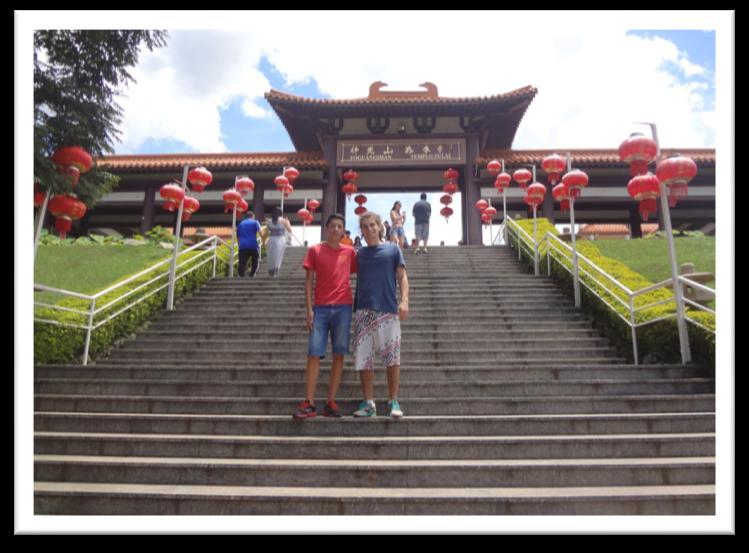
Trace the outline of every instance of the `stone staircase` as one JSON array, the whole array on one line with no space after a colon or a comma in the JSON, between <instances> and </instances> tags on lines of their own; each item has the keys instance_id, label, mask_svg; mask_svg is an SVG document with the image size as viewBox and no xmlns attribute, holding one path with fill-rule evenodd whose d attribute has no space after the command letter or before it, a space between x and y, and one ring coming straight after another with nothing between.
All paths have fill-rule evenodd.
<instances>
[{"instance_id":1,"label":"stone staircase","mask_svg":"<svg viewBox=\"0 0 749 553\"><path fill-rule=\"evenodd\" d=\"M715 382L701 376L695 366L626 364L550 280L524 273L511 249L474 247L433 247L427 256L407 252L411 315L403 324L401 403L406 417L397 423L384 417L362 420L350 417L361 398L360 384L348 357L338 399L345 417L297 422L290 417L303 396L307 335L304 329L303 249L289 248L280 278L270 279L261 267L256 279L217 279L161 317L131 341L92 366L36 366L35 371L35 514L166 515L414 515L715 514ZM376 377L378 412L385 413L386 381L384 369ZM323 360L318 389L318 406L324 404L330 358Z\"/></svg>"}]
</instances>

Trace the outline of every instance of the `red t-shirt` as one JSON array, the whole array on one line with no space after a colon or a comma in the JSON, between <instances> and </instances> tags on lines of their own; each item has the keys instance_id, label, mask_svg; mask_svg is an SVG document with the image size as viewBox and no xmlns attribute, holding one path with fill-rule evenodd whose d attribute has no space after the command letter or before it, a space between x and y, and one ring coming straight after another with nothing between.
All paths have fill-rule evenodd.
<instances>
[{"instance_id":1,"label":"red t-shirt","mask_svg":"<svg viewBox=\"0 0 749 553\"><path fill-rule=\"evenodd\" d=\"M350 285L350 273L357 273L357 264L356 251L350 246L342 245L337 249L330 247L325 241L309 248L303 263L303 267L316 273L316 281L314 297L314 305L353 305L353 298Z\"/></svg>"}]
</instances>

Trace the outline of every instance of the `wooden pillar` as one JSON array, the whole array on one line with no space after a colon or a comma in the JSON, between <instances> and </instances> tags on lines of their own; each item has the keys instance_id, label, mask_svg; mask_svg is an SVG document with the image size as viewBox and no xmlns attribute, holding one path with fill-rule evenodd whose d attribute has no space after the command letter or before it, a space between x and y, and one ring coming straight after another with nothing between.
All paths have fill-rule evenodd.
<instances>
[{"instance_id":1,"label":"wooden pillar","mask_svg":"<svg viewBox=\"0 0 749 553\"><path fill-rule=\"evenodd\" d=\"M336 213L337 207L338 178L337 175L337 144L335 138L324 138L324 149L325 159L328 165L327 174L327 179L323 186L323 195L321 205L321 240L326 240L326 235L325 222L330 215Z\"/></svg>"},{"instance_id":2,"label":"wooden pillar","mask_svg":"<svg viewBox=\"0 0 749 553\"><path fill-rule=\"evenodd\" d=\"M471 245L482 245L482 235L480 213L475 207L476 202L480 199L480 190L478 181L474 176L476 172L476 160L478 159L479 149L478 136L467 136L466 147L467 164L466 164L463 177L464 185L463 219L466 223L464 229L464 243Z\"/></svg>"},{"instance_id":3,"label":"wooden pillar","mask_svg":"<svg viewBox=\"0 0 749 553\"><path fill-rule=\"evenodd\" d=\"M632 239L642 238L641 219L638 208L636 205L629 207L629 221L631 236Z\"/></svg>"},{"instance_id":4,"label":"wooden pillar","mask_svg":"<svg viewBox=\"0 0 749 553\"><path fill-rule=\"evenodd\" d=\"M253 194L252 207L251 209L255 215L255 219L261 223L261 225L265 217L264 200L266 185L263 183L258 182L255 187Z\"/></svg>"},{"instance_id":5,"label":"wooden pillar","mask_svg":"<svg viewBox=\"0 0 749 553\"><path fill-rule=\"evenodd\" d=\"M144 194L143 210L142 210L140 230L142 235L144 235L152 229L154 225L155 207L155 187L147 184Z\"/></svg>"},{"instance_id":6,"label":"wooden pillar","mask_svg":"<svg viewBox=\"0 0 749 553\"><path fill-rule=\"evenodd\" d=\"M549 220L549 222L553 224L555 223L554 206L552 191L552 187L548 184L542 183L546 188L546 193L542 205L541 216Z\"/></svg>"}]
</instances>

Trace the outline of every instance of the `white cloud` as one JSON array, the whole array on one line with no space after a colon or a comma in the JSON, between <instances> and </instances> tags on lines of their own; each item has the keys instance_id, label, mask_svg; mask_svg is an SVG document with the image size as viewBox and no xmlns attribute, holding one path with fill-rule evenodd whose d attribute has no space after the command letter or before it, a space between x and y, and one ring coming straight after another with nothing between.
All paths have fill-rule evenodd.
<instances>
[{"instance_id":1,"label":"white cloud","mask_svg":"<svg viewBox=\"0 0 749 553\"><path fill-rule=\"evenodd\" d=\"M139 65L131 72L137 83L130 86L121 102L125 112L122 144L117 153L132 151L148 139L169 139L182 141L195 150L205 152L222 152L228 150L221 139L220 110L227 108L232 101L240 100L242 112L249 117L260 118L268 117L268 113L255 103L271 85L257 67L260 51L255 42L244 33L208 31L202 32L171 32L167 47L151 52L143 51Z\"/></svg>"},{"instance_id":2,"label":"white cloud","mask_svg":"<svg viewBox=\"0 0 749 553\"><path fill-rule=\"evenodd\" d=\"M714 147L715 129L707 126L714 118L706 110L702 89L690 78L700 77L703 84L705 72L672 43L659 37L627 36L627 30L645 29L657 22L659 28L700 28L710 24L680 23L676 13L595 12L249 12L181 14L175 23L168 19L152 27L173 25L191 30L173 30L167 47L141 56L142 62L132 73L139 83L131 87L125 100L124 142L118 153L133 150L146 139L179 139L198 151L225 151L220 128L220 110L236 100L247 119L275 117L262 102L262 95L272 87L257 65L265 55L286 81L286 87L315 81L321 91L335 98L365 97L371 82L383 79L391 89L417 89L420 82L436 82L442 96L481 96L501 93L528 85L538 87L538 93L521 122L514 148L615 148L635 128L633 121L657 122L660 140L665 147ZM470 28L470 41L457 38Z\"/></svg>"}]
</instances>

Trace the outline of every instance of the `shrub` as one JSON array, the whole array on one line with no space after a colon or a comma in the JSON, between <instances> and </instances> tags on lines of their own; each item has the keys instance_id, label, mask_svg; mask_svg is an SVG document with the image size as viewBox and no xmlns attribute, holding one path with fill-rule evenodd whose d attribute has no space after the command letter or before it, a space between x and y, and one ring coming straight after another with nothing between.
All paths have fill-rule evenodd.
<instances>
[{"instance_id":1,"label":"shrub","mask_svg":"<svg viewBox=\"0 0 749 553\"><path fill-rule=\"evenodd\" d=\"M168 290L164 288L104 324L92 332L88 356L95 358L106 353L119 342L127 338L165 309ZM52 323L35 321L34 342L34 363L75 363L81 358L85 348L86 330ZM96 305L108 305L107 309L94 316L94 324L108 318L124 307L125 303L115 301L142 286L157 275L169 275L169 263L98 299ZM177 281L175 289L175 302L195 291L212 277L213 262L209 262ZM35 318L82 326L88 324L88 315L41 307L35 307ZM130 304L147 296L160 286L168 282L168 276L164 277L127 297L126 302ZM87 313L90 308L90 301L76 298L65 298L54 305ZM181 260L189 261L177 271L179 276L206 259L205 255L196 259L200 252L191 252L180 256ZM217 275L228 274L228 247L219 248ZM123 281L130 277L124 277L117 282Z\"/></svg>"},{"instance_id":2,"label":"shrub","mask_svg":"<svg viewBox=\"0 0 749 553\"><path fill-rule=\"evenodd\" d=\"M630 317L628 293L611 283L604 287L594 282L586 272L605 282L610 283L610 279L579 256L579 266L581 282L581 308L594 319L595 324L605 333L619 353L633 361L631 328L628 324ZM681 358L676 320L672 318L637 328L638 355L640 362L679 363ZM630 269L622 263L604 256L593 242L577 240L577 248L579 253L630 290L635 292L654 284L646 278ZM638 311L635 315L635 322L642 323L676 313L676 307L673 301L673 293L668 289L662 288L637 297L634 301L635 308L643 307L666 300L672 300L667 303ZM715 358L715 334L688 323L692 361L714 372ZM572 259L552 249L551 275L569 295L573 294ZM715 318L712 314L688 308L687 315L710 329L715 330ZM558 230L545 219L539 219L537 223L539 240L548 231L558 237ZM547 265L546 244L540 246L540 270L545 274ZM523 250L520 259L533 271L533 257ZM532 220L516 221L528 234L532 235ZM516 248L516 239L512 238L510 243Z\"/></svg>"}]
</instances>

